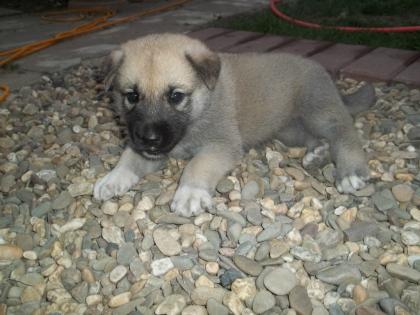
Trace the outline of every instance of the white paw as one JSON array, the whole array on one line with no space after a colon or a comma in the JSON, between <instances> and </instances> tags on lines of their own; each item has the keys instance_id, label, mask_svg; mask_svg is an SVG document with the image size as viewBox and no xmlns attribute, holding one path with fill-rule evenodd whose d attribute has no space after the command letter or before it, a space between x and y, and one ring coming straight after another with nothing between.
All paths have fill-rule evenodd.
<instances>
[{"instance_id":1,"label":"white paw","mask_svg":"<svg viewBox=\"0 0 420 315\"><path fill-rule=\"evenodd\" d=\"M320 162L324 161L326 159L329 152L329 145L330 144L326 143L322 145L317 147L313 150L314 151L309 152L304 156L302 160L302 164L304 168L308 168L310 166L315 162L319 163Z\"/></svg>"},{"instance_id":2,"label":"white paw","mask_svg":"<svg viewBox=\"0 0 420 315\"><path fill-rule=\"evenodd\" d=\"M211 207L212 203L211 196L207 190L186 185L181 185L177 190L174 196L171 206L171 210L177 214L185 217L189 217L198 214Z\"/></svg>"},{"instance_id":3,"label":"white paw","mask_svg":"<svg viewBox=\"0 0 420 315\"><path fill-rule=\"evenodd\" d=\"M130 189L134 185L139 181L139 177L131 171L123 169L118 169L116 168L109 173L105 176L97 181L94 188L94 197L99 200L106 200L118 195L118 196L122 195Z\"/></svg>"},{"instance_id":4,"label":"white paw","mask_svg":"<svg viewBox=\"0 0 420 315\"><path fill-rule=\"evenodd\" d=\"M361 177L357 175L351 175L344 177L341 181L337 182L337 190L341 193L353 193L358 190L366 186L366 178Z\"/></svg>"}]
</instances>

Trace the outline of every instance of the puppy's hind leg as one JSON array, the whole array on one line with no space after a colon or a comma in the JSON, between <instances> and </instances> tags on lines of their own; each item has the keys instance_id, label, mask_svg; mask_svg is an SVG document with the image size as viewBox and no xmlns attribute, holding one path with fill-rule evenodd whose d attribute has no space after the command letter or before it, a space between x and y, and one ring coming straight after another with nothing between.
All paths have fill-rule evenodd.
<instances>
[{"instance_id":1,"label":"puppy's hind leg","mask_svg":"<svg viewBox=\"0 0 420 315\"><path fill-rule=\"evenodd\" d=\"M304 88L300 105L301 107L302 119L307 130L318 137L327 139L329 143L332 158L336 164L337 170L337 177L336 182L337 188L340 192L351 193L365 186L365 182L369 175L366 159L356 131L353 125L353 120L341 99L332 81L326 73L319 73L315 80L311 80L311 84Z\"/></svg>"},{"instance_id":2,"label":"puppy's hind leg","mask_svg":"<svg viewBox=\"0 0 420 315\"><path fill-rule=\"evenodd\" d=\"M288 146L303 146L307 147L307 153L303 158L302 163L305 169L310 169L323 166L328 163L329 159L329 147L328 143L323 142L313 134L307 131L303 123L300 119L292 119L286 127L282 128L278 134L278 139Z\"/></svg>"},{"instance_id":3,"label":"puppy's hind leg","mask_svg":"<svg viewBox=\"0 0 420 315\"><path fill-rule=\"evenodd\" d=\"M97 181L94 188L94 197L99 200L106 200L111 198L114 196L118 196L122 195L138 182L143 176L158 169L162 165L162 161L154 161L146 160L129 148L126 148L121 157L116 167L105 176Z\"/></svg>"}]
</instances>

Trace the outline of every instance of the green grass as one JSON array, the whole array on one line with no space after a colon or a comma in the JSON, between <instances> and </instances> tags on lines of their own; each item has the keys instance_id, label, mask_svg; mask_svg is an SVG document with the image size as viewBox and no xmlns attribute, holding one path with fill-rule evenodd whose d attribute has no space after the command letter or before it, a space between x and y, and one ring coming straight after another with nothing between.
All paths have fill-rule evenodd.
<instances>
[{"instance_id":1,"label":"green grass","mask_svg":"<svg viewBox=\"0 0 420 315\"><path fill-rule=\"evenodd\" d=\"M281 5L282 11L291 16L301 19L325 25L376 26L420 25L420 0L388 0L384 1L376 0L354 0L350 1L342 0L313 0L309 1L300 0L288 5ZM305 28L294 25L280 19L268 9L261 12L219 20L214 26L234 29L289 36L354 44L361 44L376 47L380 46L416 50L420 50L420 32L402 33L353 33L327 29L318 30Z\"/></svg>"}]
</instances>

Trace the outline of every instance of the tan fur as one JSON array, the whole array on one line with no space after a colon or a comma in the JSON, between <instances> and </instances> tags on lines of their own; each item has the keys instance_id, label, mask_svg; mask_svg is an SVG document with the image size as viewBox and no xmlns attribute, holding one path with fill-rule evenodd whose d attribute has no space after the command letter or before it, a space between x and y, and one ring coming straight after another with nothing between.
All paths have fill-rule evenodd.
<instances>
[{"instance_id":1,"label":"tan fur","mask_svg":"<svg viewBox=\"0 0 420 315\"><path fill-rule=\"evenodd\" d=\"M147 36L122 45L120 55L122 59L113 64L120 64L116 78L118 90L122 91L135 85L148 99L156 101L154 106L162 106L158 101L170 85L190 92L191 109L181 105L177 110L188 112L191 119L186 133L168 155L178 158L194 156L185 169L171 209L182 215L196 214L209 204L209 196L222 176L229 171L240 157L244 149L262 142L274 136L279 138L287 144L310 145L325 137L330 144L332 156L338 167L338 187L346 191L364 186L363 178L368 175L364 155L352 124L352 119L332 81L323 68L312 61L286 54L217 54L209 50L203 43L183 35L162 34ZM128 169L132 169L140 178L146 171L138 167L145 159L139 156L137 163L120 161ZM102 198L99 187L97 197ZM114 184L108 181L108 187Z\"/></svg>"}]
</instances>

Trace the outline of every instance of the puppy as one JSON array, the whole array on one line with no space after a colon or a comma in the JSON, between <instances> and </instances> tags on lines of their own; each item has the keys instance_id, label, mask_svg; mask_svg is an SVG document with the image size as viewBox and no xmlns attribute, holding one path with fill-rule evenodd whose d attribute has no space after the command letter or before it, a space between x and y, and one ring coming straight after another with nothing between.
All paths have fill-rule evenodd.
<instances>
[{"instance_id":1,"label":"puppy","mask_svg":"<svg viewBox=\"0 0 420 315\"><path fill-rule=\"evenodd\" d=\"M304 158L304 164L308 164L320 154L319 139L327 139L331 155L337 166L336 186L340 192L350 193L365 186L368 175L367 163L350 114L329 75L321 66L309 60L286 54L219 54L210 50L200 41L178 34L160 34L147 36L126 43L111 54L111 70L105 81L106 88L113 86L116 101L127 124L129 143L116 167L108 174L97 182L94 189L95 198L103 200L125 193L145 175L158 169L166 157L192 158L185 168L171 204L172 211L183 216L196 215L212 205L211 197L217 183L235 165L245 150L274 136L288 145L305 145L312 149ZM373 87L368 85L354 95L347 96L357 110L362 101L368 105L375 99Z\"/></svg>"}]
</instances>

